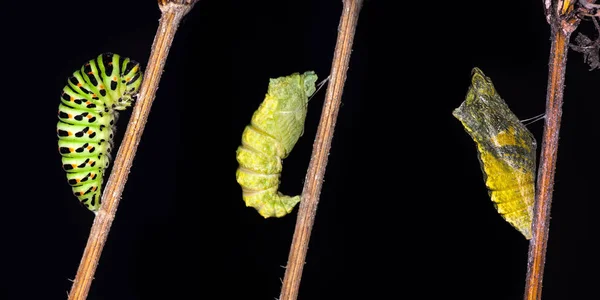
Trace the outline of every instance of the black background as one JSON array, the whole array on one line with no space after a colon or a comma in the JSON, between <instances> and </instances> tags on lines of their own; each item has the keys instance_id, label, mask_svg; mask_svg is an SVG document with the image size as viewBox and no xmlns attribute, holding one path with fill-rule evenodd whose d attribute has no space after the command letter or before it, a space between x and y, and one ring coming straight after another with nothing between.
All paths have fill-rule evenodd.
<instances>
[{"instance_id":1,"label":"black background","mask_svg":"<svg viewBox=\"0 0 600 300\"><path fill-rule=\"evenodd\" d=\"M481 67L518 118L525 119L544 113L550 39L541 1L448 1L444 4L420 1L404 1L393 8L388 1L366 0L360 15L346 84L300 290L300 299L395 298L523 299L528 242L495 212L484 185L473 142L450 112L464 100L473 66ZM342 1L201 1L185 17L174 40L148 122L90 292L88 299L273 299L279 295L297 210L285 218L264 220L253 209L245 207L235 177L235 152L245 125L263 99L269 79L312 69L323 79L330 71ZM160 14L156 1L112 1L10 2L3 11L2 73L4 113L2 248L0 255L0 299L66 299L94 217L74 199L60 166L55 125L60 92L70 74L99 53L111 51L146 64ZM580 54L570 52L566 81L565 100L544 285L543 300L598 298L597 214L597 153L600 70L589 72ZM285 162L280 191L293 195L301 192L325 93L323 88L310 102L305 133ZM117 142L122 138L131 109L119 118ZM541 145L542 121L528 126ZM580 28L595 36L588 23Z\"/></svg>"}]
</instances>

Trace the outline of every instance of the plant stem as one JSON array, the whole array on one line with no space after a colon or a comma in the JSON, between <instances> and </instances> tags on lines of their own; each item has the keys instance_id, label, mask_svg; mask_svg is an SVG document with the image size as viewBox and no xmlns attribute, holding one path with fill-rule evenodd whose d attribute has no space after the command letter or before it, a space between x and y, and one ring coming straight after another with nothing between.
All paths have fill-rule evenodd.
<instances>
[{"instance_id":1,"label":"plant stem","mask_svg":"<svg viewBox=\"0 0 600 300\"><path fill-rule=\"evenodd\" d=\"M550 214L558 147L559 133L561 121L565 75L568 49L571 34L578 25L578 21L572 17L567 17L567 13L572 10L573 3L567 0L559 8L557 3L552 4L549 0L545 0L545 8L546 16L551 28L552 40L549 62L549 69L545 120L541 152L540 166L538 172L532 231L532 237L529 247L525 293L524 300L541 300L543 275L549 232Z\"/></svg>"},{"instance_id":2,"label":"plant stem","mask_svg":"<svg viewBox=\"0 0 600 300\"><path fill-rule=\"evenodd\" d=\"M181 20L198 0L158 0L161 16L153 44L148 64L140 90L138 100L134 108L102 197L102 204L94 220L86 246L74 281L69 296L68 300L82 300L87 298L93 277L102 251L108 236L131 166L147 120L173 39Z\"/></svg>"},{"instance_id":3,"label":"plant stem","mask_svg":"<svg viewBox=\"0 0 600 300\"><path fill-rule=\"evenodd\" d=\"M320 121L315 140L302 194L293 238L288 259L288 263L284 278L279 300L293 300L297 299L304 264L311 232L313 226L322 185L334 131L335 125L341 102L341 98L348 68L355 31L362 3L362 0L343 0L343 9L338 29L338 34L330 76L331 80L328 86Z\"/></svg>"},{"instance_id":4,"label":"plant stem","mask_svg":"<svg viewBox=\"0 0 600 300\"><path fill-rule=\"evenodd\" d=\"M541 291L546 250L549 231L549 220L557 152L558 140L562 110L564 77L566 61L566 53L568 45L567 38L560 30L555 32L552 44L549 80L548 87L547 103L540 166L537 182L538 190L535 202L533 224L533 237L530 243L526 284L526 300L541 299Z\"/></svg>"}]
</instances>

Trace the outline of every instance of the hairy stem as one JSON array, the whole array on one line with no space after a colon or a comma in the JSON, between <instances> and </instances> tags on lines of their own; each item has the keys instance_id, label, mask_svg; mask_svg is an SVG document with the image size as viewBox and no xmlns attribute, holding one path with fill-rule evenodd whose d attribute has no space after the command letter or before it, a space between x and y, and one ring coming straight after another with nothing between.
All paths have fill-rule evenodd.
<instances>
[{"instance_id":1,"label":"hairy stem","mask_svg":"<svg viewBox=\"0 0 600 300\"><path fill-rule=\"evenodd\" d=\"M564 77L566 63L567 39L561 31L557 31L552 43L550 70L548 86L547 104L539 172L537 183L537 188L533 222L533 237L530 243L526 284L526 300L541 299L541 289L549 229L549 220L557 152L558 140L562 110Z\"/></svg>"},{"instance_id":2,"label":"hairy stem","mask_svg":"<svg viewBox=\"0 0 600 300\"><path fill-rule=\"evenodd\" d=\"M558 7L561 1L555 1L545 0L545 10L547 19L551 27L551 48L549 62L549 68L545 120L541 152L540 166L538 172L532 231L532 237L529 247L525 292L524 300L541 300L543 274L549 233L550 213L558 147L559 133L561 121L565 75L568 47L571 34L578 25L578 21L573 17L568 16L573 7L573 2L566 0Z\"/></svg>"},{"instance_id":3,"label":"hairy stem","mask_svg":"<svg viewBox=\"0 0 600 300\"><path fill-rule=\"evenodd\" d=\"M147 68L146 68L137 103L135 105L110 175L102 196L102 204L94 220L86 246L74 281L69 296L68 300L82 300L87 298L93 277L110 230L139 143L152 105L168 53L179 24L182 19L198 0L158 0L161 16L153 44Z\"/></svg>"},{"instance_id":4,"label":"hairy stem","mask_svg":"<svg viewBox=\"0 0 600 300\"><path fill-rule=\"evenodd\" d=\"M338 30L338 34L330 76L331 81L328 87L319 125L317 132L301 198L302 200L299 207L295 230L291 246L280 296L279 300L293 300L297 299L304 264L311 232L313 226L322 185L334 131L335 125L341 102L341 98L348 68L355 31L361 6L363 0L343 0L343 9Z\"/></svg>"}]
</instances>

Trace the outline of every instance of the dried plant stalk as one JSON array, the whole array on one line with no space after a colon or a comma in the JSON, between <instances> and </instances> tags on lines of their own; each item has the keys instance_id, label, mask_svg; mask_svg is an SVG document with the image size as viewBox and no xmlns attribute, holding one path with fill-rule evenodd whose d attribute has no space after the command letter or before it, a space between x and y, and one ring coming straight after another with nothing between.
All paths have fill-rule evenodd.
<instances>
[{"instance_id":1,"label":"dried plant stalk","mask_svg":"<svg viewBox=\"0 0 600 300\"><path fill-rule=\"evenodd\" d=\"M532 229L533 236L529 246L527 274L524 300L541 300L543 273L549 233L550 210L551 206L557 155L560 125L561 121L564 86L568 47L571 34L576 28L579 22L573 14L574 1L566 0L544 0L544 5L546 17L551 29L551 48L549 62L549 69L544 130L542 142L541 156L536 189L536 196Z\"/></svg>"},{"instance_id":2,"label":"dried plant stalk","mask_svg":"<svg viewBox=\"0 0 600 300\"><path fill-rule=\"evenodd\" d=\"M330 76L331 80L328 87L310 162L307 173L299 207L295 230L292 242L280 297L279 300L293 300L297 299L304 264L318 203L330 149L344 85L346 78L355 31L361 6L363 0L344 0L338 31L338 36Z\"/></svg>"}]
</instances>

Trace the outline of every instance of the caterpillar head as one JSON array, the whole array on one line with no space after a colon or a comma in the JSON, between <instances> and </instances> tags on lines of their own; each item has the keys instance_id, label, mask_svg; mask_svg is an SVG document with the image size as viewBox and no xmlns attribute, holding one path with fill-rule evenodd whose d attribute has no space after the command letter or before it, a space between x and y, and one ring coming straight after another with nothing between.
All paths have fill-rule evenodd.
<instances>
[{"instance_id":1,"label":"caterpillar head","mask_svg":"<svg viewBox=\"0 0 600 300\"><path fill-rule=\"evenodd\" d=\"M121 98L117 100L117 103L115 103L115 109L119 110L123 110L129 107L134 103L137 98L139 94L135 90L134 93L130 93L124 94Z\"/></svg>"},{"instance_id":2,"label":"caterpillar head","mask_svg":"<svg viewBox=\"0 0 600 300\"><path fill-rule=\"evenodd\" d=\"M93 66L97 65L98 71L101 76L100 80L103 83L96 88L101 89L106 89L108 92L107 97L103 99L106 105L116 110L123 110L132 105L133 102L137 96L138 91L142 81L142 74L140 64L133 60L111 53L102 53L97 59L97 64L90 64Z\"/></svg>"},{"instance_id":3,"label":"caterpillar head","mask_svg":"<svg viewBox=\"0 0 600 300\"><path fill-rule=\"evenodd\" d=\"M132 104L137 98L139 90L142 80L142 74L140 65L136 61L130 60L126 58L123 64L124 67L122 71L120 85L119 83L119 88L121 92L121 98L117 100L116 109L124 109L132 105Z\"/></svg>"}]
</instances>

